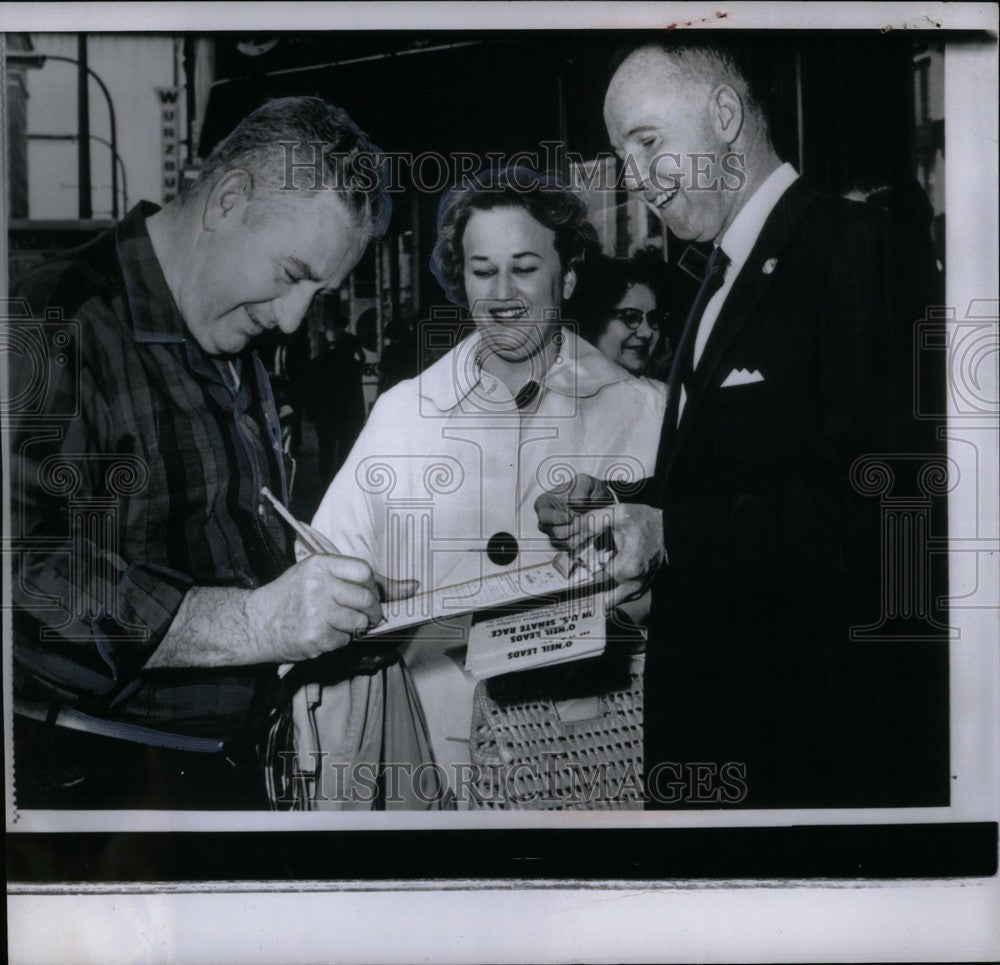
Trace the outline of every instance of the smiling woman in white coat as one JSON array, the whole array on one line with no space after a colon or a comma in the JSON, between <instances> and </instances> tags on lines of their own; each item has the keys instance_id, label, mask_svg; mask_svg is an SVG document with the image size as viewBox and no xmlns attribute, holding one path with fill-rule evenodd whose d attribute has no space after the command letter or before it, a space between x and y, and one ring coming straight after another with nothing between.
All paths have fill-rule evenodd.
<instances>
[{"instance_id":1,"label":"smiling woman in white coat","mask_svg":"<svg viewBox=\"0 0 1000 965\"><path fill-rule=\"evenodd\" d=\"M417 376L381 395L351 454L325 495L312 524L344 554L361 558L390 578L418 580L421 591L485 577L552 559L553 547L537 526L535 498L581 473L627 482L652 475L664 406L664 386L634 377L575 334L572 320L561 318L561 306L576 284L576 267L597 245L584 203L555 180L517 166L468 180L442 199L432 268L450 301L464 310L455 321L453 348ZM405 634L399 661L370 674L303 688L295 697L292 729L300 774L293 806L310 809L439 806L449 795L412 786L412 767L434 760L436 775L468 759L474 681L462 667L469 620L452 618L423 624ZM387 783L385 764L400 765ZM379 793L364 793L370 782Z\"/></svg>"}]
</instances>

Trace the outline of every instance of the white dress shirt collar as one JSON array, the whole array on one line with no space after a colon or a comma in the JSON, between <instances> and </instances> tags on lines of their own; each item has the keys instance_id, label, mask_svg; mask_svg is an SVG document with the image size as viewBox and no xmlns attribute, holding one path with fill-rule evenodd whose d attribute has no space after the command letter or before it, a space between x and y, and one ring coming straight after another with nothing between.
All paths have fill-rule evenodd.
<instances>
[{"instance_id":1,"label":"white dress shirt collar","mask_svg":"<svg viewBox=\"0 0 1000 965\"><path fill-rule=\"evenodd\" d=\"M719 245L730 259L730 265L726 276L733 278L748 258L770 214L784 193L799 176L794 167L786 162L773 171L748 200L724 234Z\"/></svg>"},{"instance_id":2,"label":"white dress shirt collar","mask_svg":"<svg viewBox=\"0 0 1000 965\"><path fill-rule=\"evenodd\" d=\"M722 284L705 306L695 337L692 358L692 367L697 368L725 301L733 287L736 279L754 247L768 218L782 196L799 176L791 164L783 163L763 182L745 204L724 234L719 246L730 259ZM685 386L681 385L678 412L678 421L683 413L687 398Z\"/></svg>"}]
</instances>

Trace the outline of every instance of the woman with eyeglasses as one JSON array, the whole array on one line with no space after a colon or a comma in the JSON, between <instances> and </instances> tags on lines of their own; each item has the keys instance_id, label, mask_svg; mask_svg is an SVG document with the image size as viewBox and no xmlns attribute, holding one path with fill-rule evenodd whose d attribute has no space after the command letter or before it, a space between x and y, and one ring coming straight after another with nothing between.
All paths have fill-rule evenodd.
<instances>
[{"instance_id":1,"label":"woman with eyeglasses","mask_svg":"<svg viewBox=\"0 0 1000 965\"><path fill-rule=\"evenodd\" d=\"M579 333L594 345L609 359L636 376L660 377L661 366L656 364L662 357L667 344L665 333L668 314L666 310L666 267L658 250L646 248L628 259L599 256L588 261L585 270L580 270L576 291L565 307L565 317L577 323Z\"/></svg>"}]
</instances>

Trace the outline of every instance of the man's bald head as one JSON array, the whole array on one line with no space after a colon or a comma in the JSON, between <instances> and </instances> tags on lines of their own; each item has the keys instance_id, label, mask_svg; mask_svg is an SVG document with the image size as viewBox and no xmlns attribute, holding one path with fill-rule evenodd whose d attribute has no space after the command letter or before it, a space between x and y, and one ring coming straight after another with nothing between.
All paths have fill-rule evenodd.
<instances>
[{"instance_id":1,"label":"man's bald head","mask_svg":"<svg viewBox=\"0 0 1000 965\"><path fill-rule=\"evenodd\" d=\"M648 207L681 239L717 242L750 195L777 165L764 113L738 60L711 44L688 42L669 46L649 43L634 47L619 61L605 97L604 114L610 140L623 163L623 174L629 189L641 194Z\"/></svg>"},{"instance_id":2,"label":"man's bald head","mask_svg":"<svg viewBox=\"0 0 1000 965\"><path fill-rule=\"evenodd\" d=\"M718 85L727 85L737 93L764 138L770 143L770 125L762 97L757 89L758 81L749 63L751 57L719 42L678 40L672 43L650 42L621 50L613 62L613 74L606 97L606 110L612 100L641 84L681 89L686 96L708 96Z\"/></svg>"}]
</instances>

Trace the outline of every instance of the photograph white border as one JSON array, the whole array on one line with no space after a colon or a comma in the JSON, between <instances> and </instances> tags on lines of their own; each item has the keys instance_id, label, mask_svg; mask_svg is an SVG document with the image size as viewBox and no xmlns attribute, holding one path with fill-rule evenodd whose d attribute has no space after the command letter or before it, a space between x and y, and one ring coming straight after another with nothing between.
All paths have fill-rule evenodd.
<instances>
[{"instance_id":1,"label":"photograph white border","mask_svg":"<svg viewBox=\"0 0 1000 965\"><path fill-rule=\"evenodd\" d=\"M978 478L978 486L960 485L949 495L949 535L965 520L976 520L974 532L962 534L962 567L951 566L949 597L971 601L969 606L953 604L950 617L960 636L952 646L951 715L952 804L945 808L720 810L657 812L301 812L13 811L11 793L13 776L7 766L7 819L11 831L113 831L123 827L149 831L345 830L507 828L700 827L779 826L793 824L877 824L995 820L1000 796L1000 620L990 588L1000 586L1000 537L996 506L987 496L1000 490L996 476L996 436L983 432L983 419L963 420L951 401L948 455L959 466L959 479ZM959 322L968 314L996 313L997 234L996 195L983 186L996 185L997 157L981 149L989 121L983 77L996 76L996 46L987 41L950 47L945 62L947 277L948 306L956 306ZM727 30L738 26L837 27L912 29L939 23L943 40L954 27L997 24L983 4L933 5L914 15L912 4L840 4L807 6L781 3L729 5L725 10L703 4L638 4L616 18L615 25L692 24ZM592 5L552 4L379 4L378 26L440 25L522 29L531 6L531 26L553 24L556 11L562 28L607 25L607 17ZM112 33L118 23L131 24L138 6L152 13L152 26L198 24L208 14L217 30L232 19L201 4L179 4L176 12L127 3L105 5L110 16L98 26L91 7L7 5L11 26L25 13L25 23L40 31L42 22L61 31L90 28ZM365 15L355 4L316 4L304 10L293 8L280 29L322 29L323 24L372 27L371 7ZM241 4L240 28L273 25L276 15L271 5ZM4 603L5 678L10 680L9 609ZM984 436L994 444L993 453L977 451L968 442L982 443ZM977 387L982 398L991 398L989 385ZM683 20L664 20L676 12Z\"/></svg>"},{"instance_id":2,"label":"photograph white border","mask_svg":"<svg viewBox=\"0 0 1000 965\"><path fill-rule=\"evenodd\" d=\"M210 894L204 886L160 885L122 887L111 899L99 889L20 889L8 899L12 961L50 961L70 953L74 960L290 961L661 960L875 959L986 960L1000 956L1000 929L995 914L1000 894L995 879L939 883L700 882L695 886L672 883L571 883L547 888L538 882L387 882L383 887L347 882L300 883L284 892L265 884L219 886L227 892ZM992 4L712 4L396 3L382 4L239 5L239 29L518 29L528 21L533 29L692 26L720 29L940 29L944 40L954 30L988 30L992 39L946 58L948 304L963 311L979 299L997 305L997 8ZM974 595L974 606L952 609L952 620L962 631L952 659L952 760L957 779L951 808L812 811L671 812L667 815L583 813L492 815L493 827L661 827L991 821L1000 818L1000 658L996 602L987 595L998 583L996 448L979 461L976 495L958 489L948 505L952 520L974 517L981 524L974 537L983 548L978 587L952 573L951 597ZM479 826L480 815L368 814L273 814L106 812L69 827L56 812L24 812L12 827L11 831L97 830L122 830L239 830L241 818L254 828L365 829ZM3 31L221 30L236 13L212 4L14 4L0 12ZM9 608L4 600L5 679L9 680ZM968 453L952 439L948 453L968 472ZM211 926L221 920L230 925L223 939Z\"/></svg>"}]
</instances>

